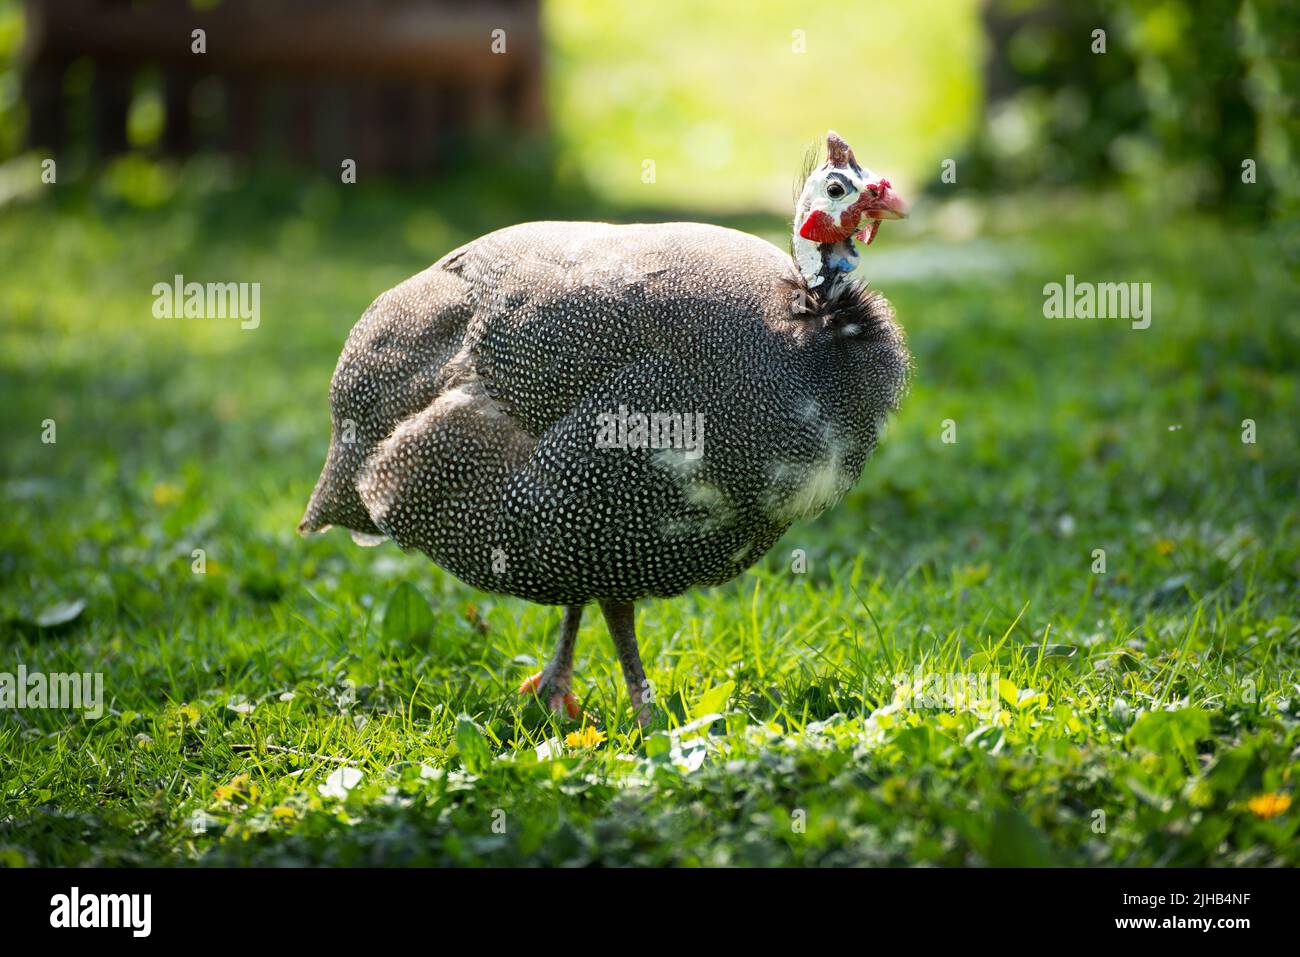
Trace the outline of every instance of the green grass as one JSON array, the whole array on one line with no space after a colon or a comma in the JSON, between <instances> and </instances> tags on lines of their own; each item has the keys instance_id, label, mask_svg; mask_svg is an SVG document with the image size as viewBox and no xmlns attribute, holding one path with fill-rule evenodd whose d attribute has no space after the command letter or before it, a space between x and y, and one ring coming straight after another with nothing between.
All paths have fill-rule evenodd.
<instances>
[{"instance_id":1,"label":"green grass","mask_svg":"<svg viewBox=\"0 0 1300 957\"><path fill-rule=\"evenodd\" d=\"M0 524L0 670L103 671L110 710L98 721L54 709L0 712L0 862L15 864L303 863L630 864L1300 864L1299 807L1265 818L1248 801L1297 790L1300 702L1297 341L1294 238L1194 218L1165 222L1114 197L1067 202L1025 196L952 206L885 228L863 270L895 303L916 355L916 385L860 484L834 512L794 529L755 569L723 588L639 606L641 645L663 712L648 738L636 730L600 617L589 610L579 641L577 693L607 740L591 749L563 745L567 732L513 691L550 651L558 612L472 591L414 554L355 547L342 532L304 542L293 533L327 445L326 383L347 330L372 297L466 239L506 222L555 215L637 218L556 187L543 203L529 178L411 190L231 177L210 164L162 175L125 165L89 190L67 188L5 209L0 225L0 417L5 521ZM189 279L261 281L261 326L152 318L150 288L179 271ZM1136 332L1120 320L1045 320L1041 287L1072 272L1080 279L1151 281L1153 326ZM999 713L894 707L893 675L914 670L998 676ZM364 774L344 800L321 792L345 760ZM44 609L84 600L81 614L56 629L33 624ZM782 243L777 220L737 222ZM40 442L44 419L56 421L57 443ZM807 573L792 572L793 549L807 552ZM1257 442L1241 442L1245 418L1256 421ZM1105 549L1106 574L1093 574L1094 549ZM206 552L206 574L192 572L193 550Z\"/></svg>"}]
</instances>

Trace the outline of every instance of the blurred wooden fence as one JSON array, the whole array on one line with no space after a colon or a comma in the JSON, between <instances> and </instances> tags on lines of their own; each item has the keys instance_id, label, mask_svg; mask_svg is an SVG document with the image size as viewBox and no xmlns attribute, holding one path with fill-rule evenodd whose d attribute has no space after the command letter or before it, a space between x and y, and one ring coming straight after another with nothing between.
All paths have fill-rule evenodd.
<instances>
[{"instance_id":1,"label":"blurred wooden fence","mask_svg":"<svg viewBox=\"0 0 1300 957\"><path fill-rule=\"evenodd\" d=\"M89 146L102 156L127 150L127 111L142 76L161 77L163 125L159 146L167 153L183 155L199 149L219 149L246 156L279 154L336 168L345 157L368 169L415 171L437 163L463 136L487 129L535 132L544 128L538 0L506 0L457 4L424 0L232 0L192 5L184 0L28 0L24 76L29 145L60 150L69 144L71 130L67 75L91 63ZM204 30L205 53L194 52L194 30Z\"/></svg>"}]
</instances>

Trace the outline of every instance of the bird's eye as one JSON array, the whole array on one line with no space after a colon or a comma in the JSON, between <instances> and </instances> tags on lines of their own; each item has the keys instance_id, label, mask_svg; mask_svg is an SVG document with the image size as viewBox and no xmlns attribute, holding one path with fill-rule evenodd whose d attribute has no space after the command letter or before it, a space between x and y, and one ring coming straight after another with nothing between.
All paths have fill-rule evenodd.
<instances>
[{"instance_id":1,"label":"bird's eye","mask_svg":"<svg viewBox=\"0 0 1300 957\"><path fill-rule=\"evenodd\" d=\"M841 197L845 194L845 187L838 181L832 180L827 186L827 195L833 199L837 199Z\"/></svg>"}]
</instances>

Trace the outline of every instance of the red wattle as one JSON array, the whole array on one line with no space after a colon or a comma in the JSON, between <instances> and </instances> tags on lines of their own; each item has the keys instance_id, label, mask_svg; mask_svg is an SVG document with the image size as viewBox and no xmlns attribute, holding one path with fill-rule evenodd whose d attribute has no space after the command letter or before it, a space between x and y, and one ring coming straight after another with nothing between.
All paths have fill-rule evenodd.
<instances>
[{"instance_id":1,"label":"red wattle","mask_svg":"<svg viewBox=\"0 0 1300 957\"><path fill-rule=\"evenodd\" d=\"M835 225L834 221L830 215L824 211L818 210L810 214L800 228L799 235L803 238L820 244L825 243L834 243L846 238L846 233Z\"/></svg>"}]
</instances>

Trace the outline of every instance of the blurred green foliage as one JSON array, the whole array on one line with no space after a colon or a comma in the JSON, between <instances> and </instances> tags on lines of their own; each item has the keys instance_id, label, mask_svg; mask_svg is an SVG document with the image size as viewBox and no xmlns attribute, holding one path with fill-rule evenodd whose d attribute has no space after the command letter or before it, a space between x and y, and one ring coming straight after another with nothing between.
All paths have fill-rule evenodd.
<instances>
[{"instance_id":1,"label":"blurred green foliage","mask_svg":"<svg viewBox=\"0 0 1300 957\"><path fill-rule=\"evenodd\" d=\"M1294 210L1300 190L1300 5L1290 0L1211 0L1207 2L1127 0L991 0L984 13L988 48L989 99L986 119L974 137L962 171L969 181L998 188L1093 183L1119 177L1153 200L1176 207L1194 204L1257 213L1269 207L1276 213ZM1257 183L1243 182L1243 162L1254 160ZM1104 30L1104 53L1094 30Z\"/></svg>"},{"instance_id":2,"label":"blurred green foliage","mask_svg":"<svg viewBox=\"0 0 1300 957\"><path fill-rule=\"evenodd\" d=\"M21 7L17 0L0 0L0 159L12 156L21 148L26 114L21 105L21 81L18 66L18 59L23 37L23 19Z\"/></svg>"},{"instance_id":3,"label":"blurred green foliage","mask_svg":"<svg viewBox=\"0 0 1300 957\"><path fill-rule=\"evenodd\" d=\"M789 0L760 0L742 5L695 3L685 0L646 4L628 0L571 0L544 4L552 117L562 163L580 173L596 193L618 204L731 211L760 209L788 214L800 156L833 127L854 146L861 161L878 172L887 172L902 189L937 176L941 158L955 156L974 126L980 97L978 8L974 0L910 0L906 3L821 8ZM654 183L642 178L646 160L654 162Z\"/></svg>"}]
</instances>

